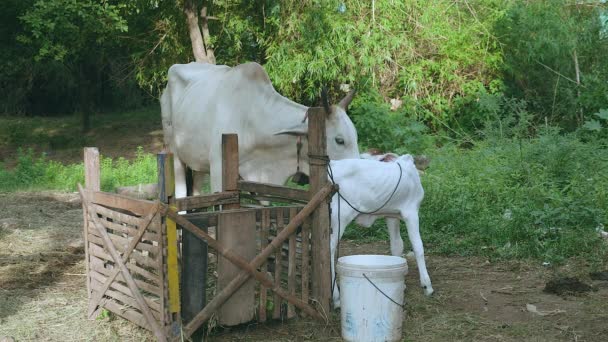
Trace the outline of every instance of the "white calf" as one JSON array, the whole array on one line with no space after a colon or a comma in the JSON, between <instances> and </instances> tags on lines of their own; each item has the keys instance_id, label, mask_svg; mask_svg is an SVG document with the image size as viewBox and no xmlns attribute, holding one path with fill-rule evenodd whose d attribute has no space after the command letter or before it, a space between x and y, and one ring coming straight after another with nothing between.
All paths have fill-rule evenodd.
<instances>
[{"instance_id":1,"label":"white calf","mask_svg":"<svg viewBox=\"0 0 608 342\"><path fill-rule=\"evenodd\" d=\"M350 159L331 161L330 165L334 182L340 186L340 193L333 196L331 203L331 218L332 234L330 238L332 282L333 287L335 276L334 260L338 241L342 236L347 225L354 220L359 224L369 227L377 218L386 217L391 241L391 254L401 256L403 252L403 241L400 235L398 218L403 219L406 223L409 237L416 259L420 275L420 282L426 295L431 295L433 291L430 278L427 271L424 256L423 244L419 232L419 219L418 212L424 193L412 155L403 155L388 163L374 160ZM339 292L337 286L333 292L334 308L340 307Z\"/></svg>"}]
</instances>

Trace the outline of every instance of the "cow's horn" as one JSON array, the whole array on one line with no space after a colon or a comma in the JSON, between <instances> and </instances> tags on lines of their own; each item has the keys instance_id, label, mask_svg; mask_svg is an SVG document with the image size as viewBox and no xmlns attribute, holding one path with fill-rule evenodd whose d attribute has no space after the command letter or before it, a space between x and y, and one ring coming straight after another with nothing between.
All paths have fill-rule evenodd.
<instances>
[{"instance_id":1,"label":"cow's horn","mask_svg":"<svg viewBox=\"0 0 608 342\"><path fill-rule=\"evenodd\" d=\"M338 106L339 106L346 111L348 108L348 107L353 99L355 92L354 88L353 90L350 90L348 94L339 102Z\"/></svg>"},{"instance_id":2,"label":"cow's horn","mask_svg":"<svg viewBox=\"0 0 608 342\"><path fill-rule=\"evenodd\" d=\"M327 88L324 86L321 91L321 97L322 103L327 115L329 115L331 112L328 99L327 92Z\"/></svg>"}]
</instances>

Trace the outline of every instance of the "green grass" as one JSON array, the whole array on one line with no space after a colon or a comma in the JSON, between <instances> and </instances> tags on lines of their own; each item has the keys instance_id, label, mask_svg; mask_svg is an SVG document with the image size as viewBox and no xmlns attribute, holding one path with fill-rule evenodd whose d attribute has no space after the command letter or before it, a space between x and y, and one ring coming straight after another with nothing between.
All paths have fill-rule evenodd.
<instances>
[{"instance_id":1,"label":"green grass","mask_svg":"<svg viewBox=\"0 0 608 342\"><path fill-rule=\"evenodd\" d=\"M0 164L0 192L44 190L76 191L78 183L84 184L84 168L82 163L65 165L55 161L47 160L44 155L35 156L33 151L30 149L26 151L19 150L17 165L9 171ZM101 156L101 188L105 191L114 191L116 187L144 183L153 183L157 181L157 174L156 157L148 153L144 153L141 147L137 149L136 156L132 161L123 158L113 159Z\"/></svg>"}]
</instances>

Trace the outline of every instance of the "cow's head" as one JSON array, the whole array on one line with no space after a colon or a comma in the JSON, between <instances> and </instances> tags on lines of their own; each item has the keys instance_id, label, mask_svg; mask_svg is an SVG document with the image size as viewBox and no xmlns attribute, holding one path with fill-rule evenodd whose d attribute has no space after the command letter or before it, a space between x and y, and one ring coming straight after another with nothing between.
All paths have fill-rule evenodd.
<instances>
[{"instance_id":1,"label":"cow's head","mask_svg":"<svg viewBox=\"0 0 608 342\"><path fill-rule=\"evenodd\" d=\"M336 105L330 106L326 103L326 110L329 114L326 123L327 147L327 151L329 158L335 160L353 158L359 158L358 141L357 133L354 125L348 116L346 112L354 96L354 90L352 90ZM277 134L284 134L300 136L306 136L308 133L308 123L305 121L295 126L276 133Z\"/></svg>"}]
</instances>

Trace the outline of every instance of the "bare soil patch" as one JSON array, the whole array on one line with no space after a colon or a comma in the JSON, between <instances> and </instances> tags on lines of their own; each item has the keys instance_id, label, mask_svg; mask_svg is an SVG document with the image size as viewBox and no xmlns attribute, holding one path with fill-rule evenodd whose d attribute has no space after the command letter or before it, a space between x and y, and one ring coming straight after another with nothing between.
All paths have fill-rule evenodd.
<instances>
[{"instance_id":1,"label":"bare soil patch","mask_svg":"<svg viewBox=\"0 0 608 342\"><path fill-rule=\"evenodd\" d=\"M557 268L544 267L537 262L518 261L492 262L476 257L452 257L428 255L427 263L436 293L431 299L423 295L418 283L418 274L414 260L409 260L410 271L406 278L406 311L404 325L404 341L603 341L608 335L608 311L604 308L608 302L608 281L598 276L589 277L589 266L574 259ZM141 341L154 339L151 334L119 318L107 318L91 321L86 320L86 301L84 256L79 244L82 240L82 213L77 194L43 193L0 194L0 336L12 336L15 340L60 341L86 340L105 341ZM215 328L208 337L208 341L340 341L339 312L332 312L328 324L300 318L288 321L246 325L229 329ZM543 291L551 280L571 277L597 290L582 293L557 295ZM389 254L389 242L361 243L346 241L341 246L341 254ZM536 307L536 312L530 311L530 304Z\"/></svg>"}]
</instances>

